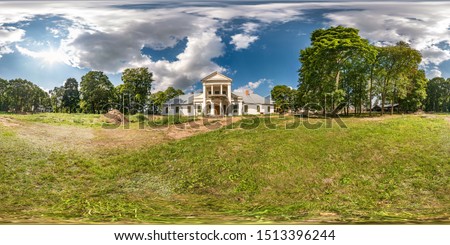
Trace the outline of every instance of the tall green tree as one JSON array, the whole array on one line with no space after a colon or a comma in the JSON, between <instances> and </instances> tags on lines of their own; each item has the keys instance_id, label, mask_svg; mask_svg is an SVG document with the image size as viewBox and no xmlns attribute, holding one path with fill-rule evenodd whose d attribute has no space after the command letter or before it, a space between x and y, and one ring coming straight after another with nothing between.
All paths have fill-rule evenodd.
<instances>
[{"instance_id":1,"label":"tall green tree","mask_svg":"<svg viewBox=\"0 0 450 245\"><path fill-rule=\"evenodd\" d=\"M166 95L167 100L174 98L180 95L184 95L184 92L180 89L176 89L171 86L169 86L164 92Z\"/></svg>"},{"instance_id":2,"label":"tall green tree","mask_svg":"<svg viewBox=\"0 0 450 245\"><path fill-rule=\"evenodd\" d=\"M82 77L80 85L81 100L80 105L84 112L91 113L100 113L105 111L108 109L109 103L113 102L114 94L114 86L109 79L103 72L99 71L90 71Z\"/></svg>"},{"instance_id":3,"label":"tall green tree","mask_svg":"<svg viewBox=\"0 0 450 245\"><path fill-rule=\"evenodd\" d=\"M180 89L176 89L170 86L164 91L159 91L151 95L151 100L153 104L157 109L160 113L161 112L162 106L165 102L180 95L182 95L185 93Z\"/></svg>"},{"instance_id":4,"label":"tall green tree","mask_svg":"<svg viewBox=\"0 0 450 245\"><path fill-rule=\"evenodd\" d=\"M8 81L0 78L0 111L7 111L8 109L8 104L6 94L8 83Z\"/></svg>"},{"instance_id":5,"label":"tall green tree","mask_svg":"<svg viewBox=\"0 0 450 245\"><path fill-rule=\"evenodd\" d=\"M450 78L446 79L439 77L435 77L428 82L426 90L427 94L427 98L425 103L425 107L426 111L443 112L450 112Z\"/></svg>"},{"instance_id":6,"label":"tall green tree","mask_svg":"<svg viewBox=\"0 0 450 245\"><path fill-rule=\"evenodd\" d=\"M297 91L285 85L275 85L271 91L271 96L275 103L275 105L279 110L280 113L284 113L290 109L294 109L294 105L296 101L296 93Z\"/></svg>"},{"instance_id":7,"label":"tall green tree","mask_svg":"<svg viewBox=\"0 0 450 245\"><path fill-rule=\"evenodd\" d=\"M122 79L124 86L120 88L122 94L127 93L134 103L136 108L134 108L135 110L139 107L144 107L147 103L149 99L151 92L151 87L153 80L153 75L145 66L140 68L129 68L124 70L122 74Z\"/></svg>"},{"instance_id":8,"label":"tall green tree","mask_svg":"<svg viewBox=\"0 0 450 245\"><path fill-rule=\"evenodd\" d=\"M326 29L319 29L314 31L311 36L311 46L305 49L300 51L300 57L301 67L299 71L299 90L303 103L318 103L323 104L324 113L327 107L334 109L335 105L345 99L346 93L350 89L345 87L346 84L342 82L352 71L352 69L360 69L357 64L371 63L371 61L375 59L377 51L367 40L360 37L357 29L339 26ZM332 97L333 99L329 101L329 105L324 104L326 97Z\"/></svg>"},{"instance_id":9,"label":"tall green tree","mask_svg":"<svg viewBox=\"0 0 450 245\"><path fill-rule=\"evenodd\" d=\"M74 78L68 78L65 83L64 86L64 90L63 97L62 99L64 108L70 113L75 112L76 112L78 107L79 107L80 95L78 88L78 83L76 79Z\"/></svg>"},{"instance_id":10,"label":"tall green tree","mask_svg":"<svg viewBox=\"0 0 450 245\"><path fill-rule=\"evenodd\" d=\"M427 95L426 91L428 80L426 77L424 70L419 70L408 75L409 82L406 83L405 92L406 92L405 96L401 96L399 99L399 108L404 112L413 112L423 108L423 105Z\"/></svg>"},{"instance_id":11,"label":"tall green tree","mask_svg":"<svg viewBox=\"0 0 450 245\"><path fill-rule=\"evenodd\" d=\"M52 90L49 91L52 108L53 112L64 112L64 103L63 99L65 90L63 85L59 87L56 87Z\"/></svg>"},{"instance_id":12,"label":"tall green tree","mask_svg":"<svg viewBox=\"0 0 450 245\"><path fill-rule=\"evenodd\" d=\"M392 105L401 99L406 98L407 88L411 82L411 78L410 75L416 73L422 57L419 51L412 48L405 42L399 42L394 46L378 47L378 53L377 62L375 66L376 86L381 98L381 102L382 106L381 113L383 115L386 102L389 99ZM391 115L395 107L391 106Z\"/></svg>"},{"instance_id":13,"label":"tall green tree","mask_svg":"<svg viewBox=\"0 0 450 245\"><path fill-rule=\"evenodd\" d=\"M12 111L17 113L24 112L35 112L44 110L48 105L49 99L47 93L39 87L31 82L23 79L12 79L7 82L6 89L4 93L4 99L6 102L8 111Z\"/></svg>"}]
</instances>

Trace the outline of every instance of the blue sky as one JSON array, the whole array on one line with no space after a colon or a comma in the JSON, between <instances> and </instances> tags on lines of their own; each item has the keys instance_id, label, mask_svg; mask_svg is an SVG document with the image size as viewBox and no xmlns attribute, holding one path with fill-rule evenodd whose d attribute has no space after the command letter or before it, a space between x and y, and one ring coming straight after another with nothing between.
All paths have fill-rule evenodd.
<instances>
[{"instance_id":1,"label":"blue sky","mask_svg":"<svg viewBox=\"0 0 450 245\"><path fill-rule=\"evenodd\" d=\"M298 60L299 50L308 46L310 33L315 29L341 25L360 29L360 35L376 45L393 44L400 40L408 42L423 54L421 67L426 70L428 78L436 76L450 77L450 3L443 1L438 2L342 1L215 1L178 2L144 1L101 1L33 2L1 1L0 6L0 77L6 79L25 78L47 90L62 85L67 78L73 77L80 81L81 76L91 70L103 70L115 85L120 84L121 70L130 67L148 67L155 75L154 92L172 86L191 92L200 90L200 79L214 71L220 71L234 80L234 90L251 90L262 95L268 95L273 86L281 83L296 88L300 64Z\"/></svg>"}]
</instances>

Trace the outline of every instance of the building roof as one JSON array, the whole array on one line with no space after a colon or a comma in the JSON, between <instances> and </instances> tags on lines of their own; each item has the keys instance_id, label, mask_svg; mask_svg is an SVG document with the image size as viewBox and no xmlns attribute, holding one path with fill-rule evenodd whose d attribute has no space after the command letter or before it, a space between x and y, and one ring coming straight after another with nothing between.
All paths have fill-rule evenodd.
<instances>
[{"instance_id":1,"label":"building roof","mask_svg":"<svg viewBox=\"0 0 450 245\"><path fill-rule=\"evenodd\" d=\"M211 81L232 81L232 79L216 71L207 76L201 80L202 82Z\"/></svg>"},{"instance_id":2,"label":"building roof","mask_svg":"<svg viewBox=\"0 0 450 245\"><path fill-rule=\"evenodd\" d=\"M245 94L247 93L239 92L233 92L232 94L236 95L243 98L243 102L246 104L273 104L273 102L270 97L270 96L263 97L257 94L253 93Z\"/></svg>"}]
</instances>

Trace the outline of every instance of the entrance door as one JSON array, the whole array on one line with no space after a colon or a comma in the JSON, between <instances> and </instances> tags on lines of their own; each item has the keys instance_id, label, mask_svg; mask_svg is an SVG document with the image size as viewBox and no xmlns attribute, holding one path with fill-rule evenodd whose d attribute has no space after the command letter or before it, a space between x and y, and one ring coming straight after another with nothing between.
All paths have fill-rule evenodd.
<instances>
[{"instance_id":1,"label":"entrance door","mask_svg":"<svg viewBox=\"0 0 450 245\"><path fill-rule=\"evenodd\" d=\"M214 108L215 106L214 110L215 108L215 115L220 115L220 105L215 104Z\"/></svg>"}]
</instances>

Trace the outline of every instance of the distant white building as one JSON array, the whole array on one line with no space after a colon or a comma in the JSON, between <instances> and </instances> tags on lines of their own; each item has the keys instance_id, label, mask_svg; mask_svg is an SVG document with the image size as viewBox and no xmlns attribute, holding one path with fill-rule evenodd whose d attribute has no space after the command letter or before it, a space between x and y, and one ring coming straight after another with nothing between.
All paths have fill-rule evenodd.
<instances>
[{"instance_id":1,"label":"distant white building","mask_svg":"<svg viewBox=\"0 0 450 245\"><path fill-rule=\"evenodd\" d=\"M182 95L172 99L163 104L162 113L164 115L172 115L179 114L187 116L203 115L212 116L252 115L267 114L274 113L274 104L270 97L265 97L252 93L247 90L242 93L240 92L231 92L232 79L224 75L217 72L213 72L201 80L203 85L203 93Z\"/></svg>"}]
</instances>

